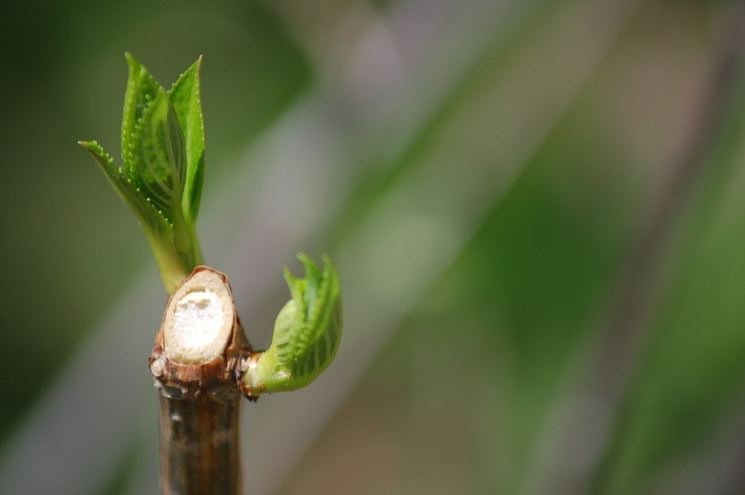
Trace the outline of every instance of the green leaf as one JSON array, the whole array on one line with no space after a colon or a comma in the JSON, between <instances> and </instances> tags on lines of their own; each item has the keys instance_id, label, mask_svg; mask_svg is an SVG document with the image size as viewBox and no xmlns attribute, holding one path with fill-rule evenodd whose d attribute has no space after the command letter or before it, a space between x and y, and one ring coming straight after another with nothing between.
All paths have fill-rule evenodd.
<instances>
[{"instance_id":1,"label":"green leaf","mask_svg":"<svg viewBox=\"0 0 745 495\"><path fill-rule=\"evenodd\" d=\"M296 278L287 269L284 274L293 298L281 310L276 319L272 343L267 351L260 354L255 366L250 366L244 377L244 386L249 396L256 396L264 392L288 391L304 387L315 379L332 361L338 349L342 329L340 291L338 277L329 257L323 257L323 272L306 256L300 253L299 258L305 267L306 278Z\"/></svg>"},{"instance_id":2,"label":"green leaf","mask_svg":"<svg viewBox=\"0 0 745 495\"><path fill-rule=\"evenodd\" d=\"M149 102L154 99L162 88L146 69L130 53L125 53L125 58L129 67L129 75L125 94L122 123L121 148L122 158L127 172L132 173L129 166L134 160L133 154L136 143L135 127L145 112Z\"/></svg>"},{"instance_id":3,"label":"green leaf","mask_svg":"<svg viewBox=\"0 0 745 495\"><path fill-rule=\"evenodd\" d=\"M196 219L198 214L204 175L204 155L205 151L203 119L200 98L200 91L199 72L201 67L202 57L200 56L194 64L185 71L173 85L168 93L170 102L175 111L180 126L184 134L186 158L186 173L182 203L183 215L193 223Z\"/></svg>"},{"instance_id":4,"label":"green leaf","mask_svg":"<svg viewBox=\"0 0 745 495\"><path fill-rule=\"evenodd\" d=\"M164 284L168 292L174 292L183 278L202 262L201 253L194 226L201 188L204 148L198 87L198 61L174 84L171 93L167 92L133 56L127 53L126 57L129 68L129 76L125 97L122 125L122 152L123 166L116 165L110 155L95 141L80 142L93 156L116 191L141 221L158 264Z\"/></svg>"},{"instance_id":5,"label":"green leaf","mask_svg":"<svg viewBox=\"0 0 745 495\"><path fill-rule=\"evenodd\" d=\"M171 105L169 95L153 78L147 70L128 52L125 56L129 66L129 77L125 98L122 128L122 155L126 175L157 210L167 217L170 223L178 223L183 215L181 211L181 199L186 177L185 141L176 110Z\"/></svg>"},{"instance_id":6,"label":"green leaf","mask_svg":"<svg viewBox=\"0 0 745 495\"><path fill-rule=\"evenodd\" d=\"M160 213L140 195L131 182L126 176L123 168L115 164L111 155L105 151L97 141L79 141L78 144L88 151L96 161L114 189L117 193L147 228L156 233L168 230L169 225L166 217Z\"/></svg>"}]
</instances>

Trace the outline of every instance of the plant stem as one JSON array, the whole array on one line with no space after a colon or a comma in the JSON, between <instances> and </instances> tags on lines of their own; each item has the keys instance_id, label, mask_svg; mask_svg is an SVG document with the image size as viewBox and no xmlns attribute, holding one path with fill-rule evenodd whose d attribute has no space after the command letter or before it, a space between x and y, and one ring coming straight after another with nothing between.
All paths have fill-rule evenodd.
<instances>
[{"instance_id":1,"label":"plant stem","mask_svg":"<svg viewBox=\"0 0 745 495\"><path fill-rule=\"evenodd\" d=\"M203 395L198 397L173 398L160 394L160 442L161 488L163 494L240 494L241 477L239 441L239 420L240 394L227 391L222 394Z\"/></svg>"},{"instance_id":2,"label":"plant stem","mask_svg":"<svg viewBox=\"0 0 745 495\"><path fill-rule=\"evenodd\" d=\"M252 352L236 314L227 279L223 274L201 265L184 281L169 302L149 361L151 370L159 390L160 420L160 461L162 494L171 495L221 494L234 495L240 493L241 479L239 440L240 379L242 363L247 362Z\"/></svg>"}]
</instances>

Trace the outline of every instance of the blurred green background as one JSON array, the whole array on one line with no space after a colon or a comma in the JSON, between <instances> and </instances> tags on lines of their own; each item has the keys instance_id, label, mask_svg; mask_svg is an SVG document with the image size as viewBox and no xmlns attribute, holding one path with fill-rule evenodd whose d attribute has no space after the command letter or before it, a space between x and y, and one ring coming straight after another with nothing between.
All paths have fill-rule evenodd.
<instances>
[{"instance_id":1,"label":"blurred green background","mask_svg":"<svg viewBox=\"0 0 745 495\"><path fill-rule=\"evenodd\" d=\"M156 403L145 361L166 299L140 228L76 140L94 138L116 151L126 75L123 51L131 51L166 85L200 54L207 146L206 183L199 229L207 262L229 274L248 336L257 347L268 346L273 317L289 297L280 273L298 251L331 254L338 264L345 301L345 335L335 364L310 388L245 405L242 421L247 494L731 494L745 492L745 104L744 42L741 2L648 0L398 0L109 2L44 0L4 5L0 23L0 125L4 282L0 291L0 494L143 494L157 491Z\"/></svg>"}]
</instances>

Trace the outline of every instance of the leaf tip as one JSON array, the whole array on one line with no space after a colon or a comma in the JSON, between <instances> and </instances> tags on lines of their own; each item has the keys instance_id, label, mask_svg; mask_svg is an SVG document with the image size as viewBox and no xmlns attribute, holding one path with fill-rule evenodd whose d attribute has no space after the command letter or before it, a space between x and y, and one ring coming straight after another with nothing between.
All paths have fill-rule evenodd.
<instances>
[{"instance_id":1,"label":"leaf tip","mask_svg":"<svg viewBox=\"0 0 745 495\"><path fill-rule=\"evenodd\" d=\"M321 259L323 266L325 272L328 269L334 270L334 268L333 264L329 255L325 254L321 255Z\"/></svg>"},{"instance_id":2,"label":"leaf tip","mask_svg":"<svg viewBox=\"0 0 745 495\"><path fill-rule=\"evenodd\" d=\"M128 51L125 51L124 56L127 64L130 69L130 71L135 71L140 68L142 67L142 65L132 53Z\"/></svg>"},{"instance_id":3,"label":"leaf tip","mask_svg":"<svg viewBox=\"0 0 745 495\"><path fill-rule=\"evenodd\" d=\"M302 252L298 252L296 256L296 257L304 266L308 266L308 264L315 264L312 260L306 253Z\"/></svg>"},{"instance_id":4,"label":"leaf tip","mask_svg":"<svg viewBox=\"0 0 745 495\"><path fill-rule=\"evenodd\" d=\"M99 145L98 141L92 140L79 140L78 139L77 144L86 150L90 152L93 152L98 151Z\"/></svg>"}]
</instances>

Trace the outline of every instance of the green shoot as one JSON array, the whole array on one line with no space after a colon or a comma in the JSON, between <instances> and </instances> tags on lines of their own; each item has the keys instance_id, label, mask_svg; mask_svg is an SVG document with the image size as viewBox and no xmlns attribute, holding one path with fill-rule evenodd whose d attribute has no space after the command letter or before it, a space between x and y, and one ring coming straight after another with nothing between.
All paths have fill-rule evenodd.
<instances>
[{"instance_id":1,"label":"green shoot","mask_svg":"<svg viewBox=\"0 0 745 495\"><path fill-rule=\"evenodd\" d=\"M135 214L142 225L154 254L167 292L171 295L194 267L203 262L195 229L204 175L204 134L199 89L199 73L201 57L179 77L167 92L132 55L127 53L126 58L129 68L129 76L124 103L121 144L123 165L117 164L97 141L79 141L80 145L90 152L114 189Z\"/></svg>"},{"instance_id":2,"label":"green shoot","mask_svg":"<svg viewBox=\"0 0 745 495\"><path fill-rule=\"evenodd\" d=\"M305 268L306 278L296 278L286 268L285 277L293 298L281 309L276 319L271 347L266 351L257 355L256 361L250 363L244 377L244 386L250 396L256 396L264 392L288 391L304 387L315 379L332 361L338 348L342 329L339 279L329 257L323 257L323 272L306 256L300 253L299 257Z\"/></svg>"},{"instance_id":3,"label":"green shoot","mask_svg":"<svg viewBox=\"0 0 745 495\"><path fill-rule=\"evenodd\" d=\"M167 92L132 55L126 54L129 76L124 102L121 143L123 164L117 164L96 140L79 142L94 158L114 189L135 214L142 225L154 254L167 292L173 295L184 280L202 260L195 229L204 175L204 133L199 88L200 58L179 77ZM252 355L240 386L253 398L261 393L298 389L310 383L330 364L338 348L341 335L341 309L339 280L329 258L323 257L323 272L307 256L300 254L299 258L305 266L306 278L296 278L287 269L284 274L293 298L280 311L276 320L272 344L267 351Z\"/></svg>"}]
</instances>

